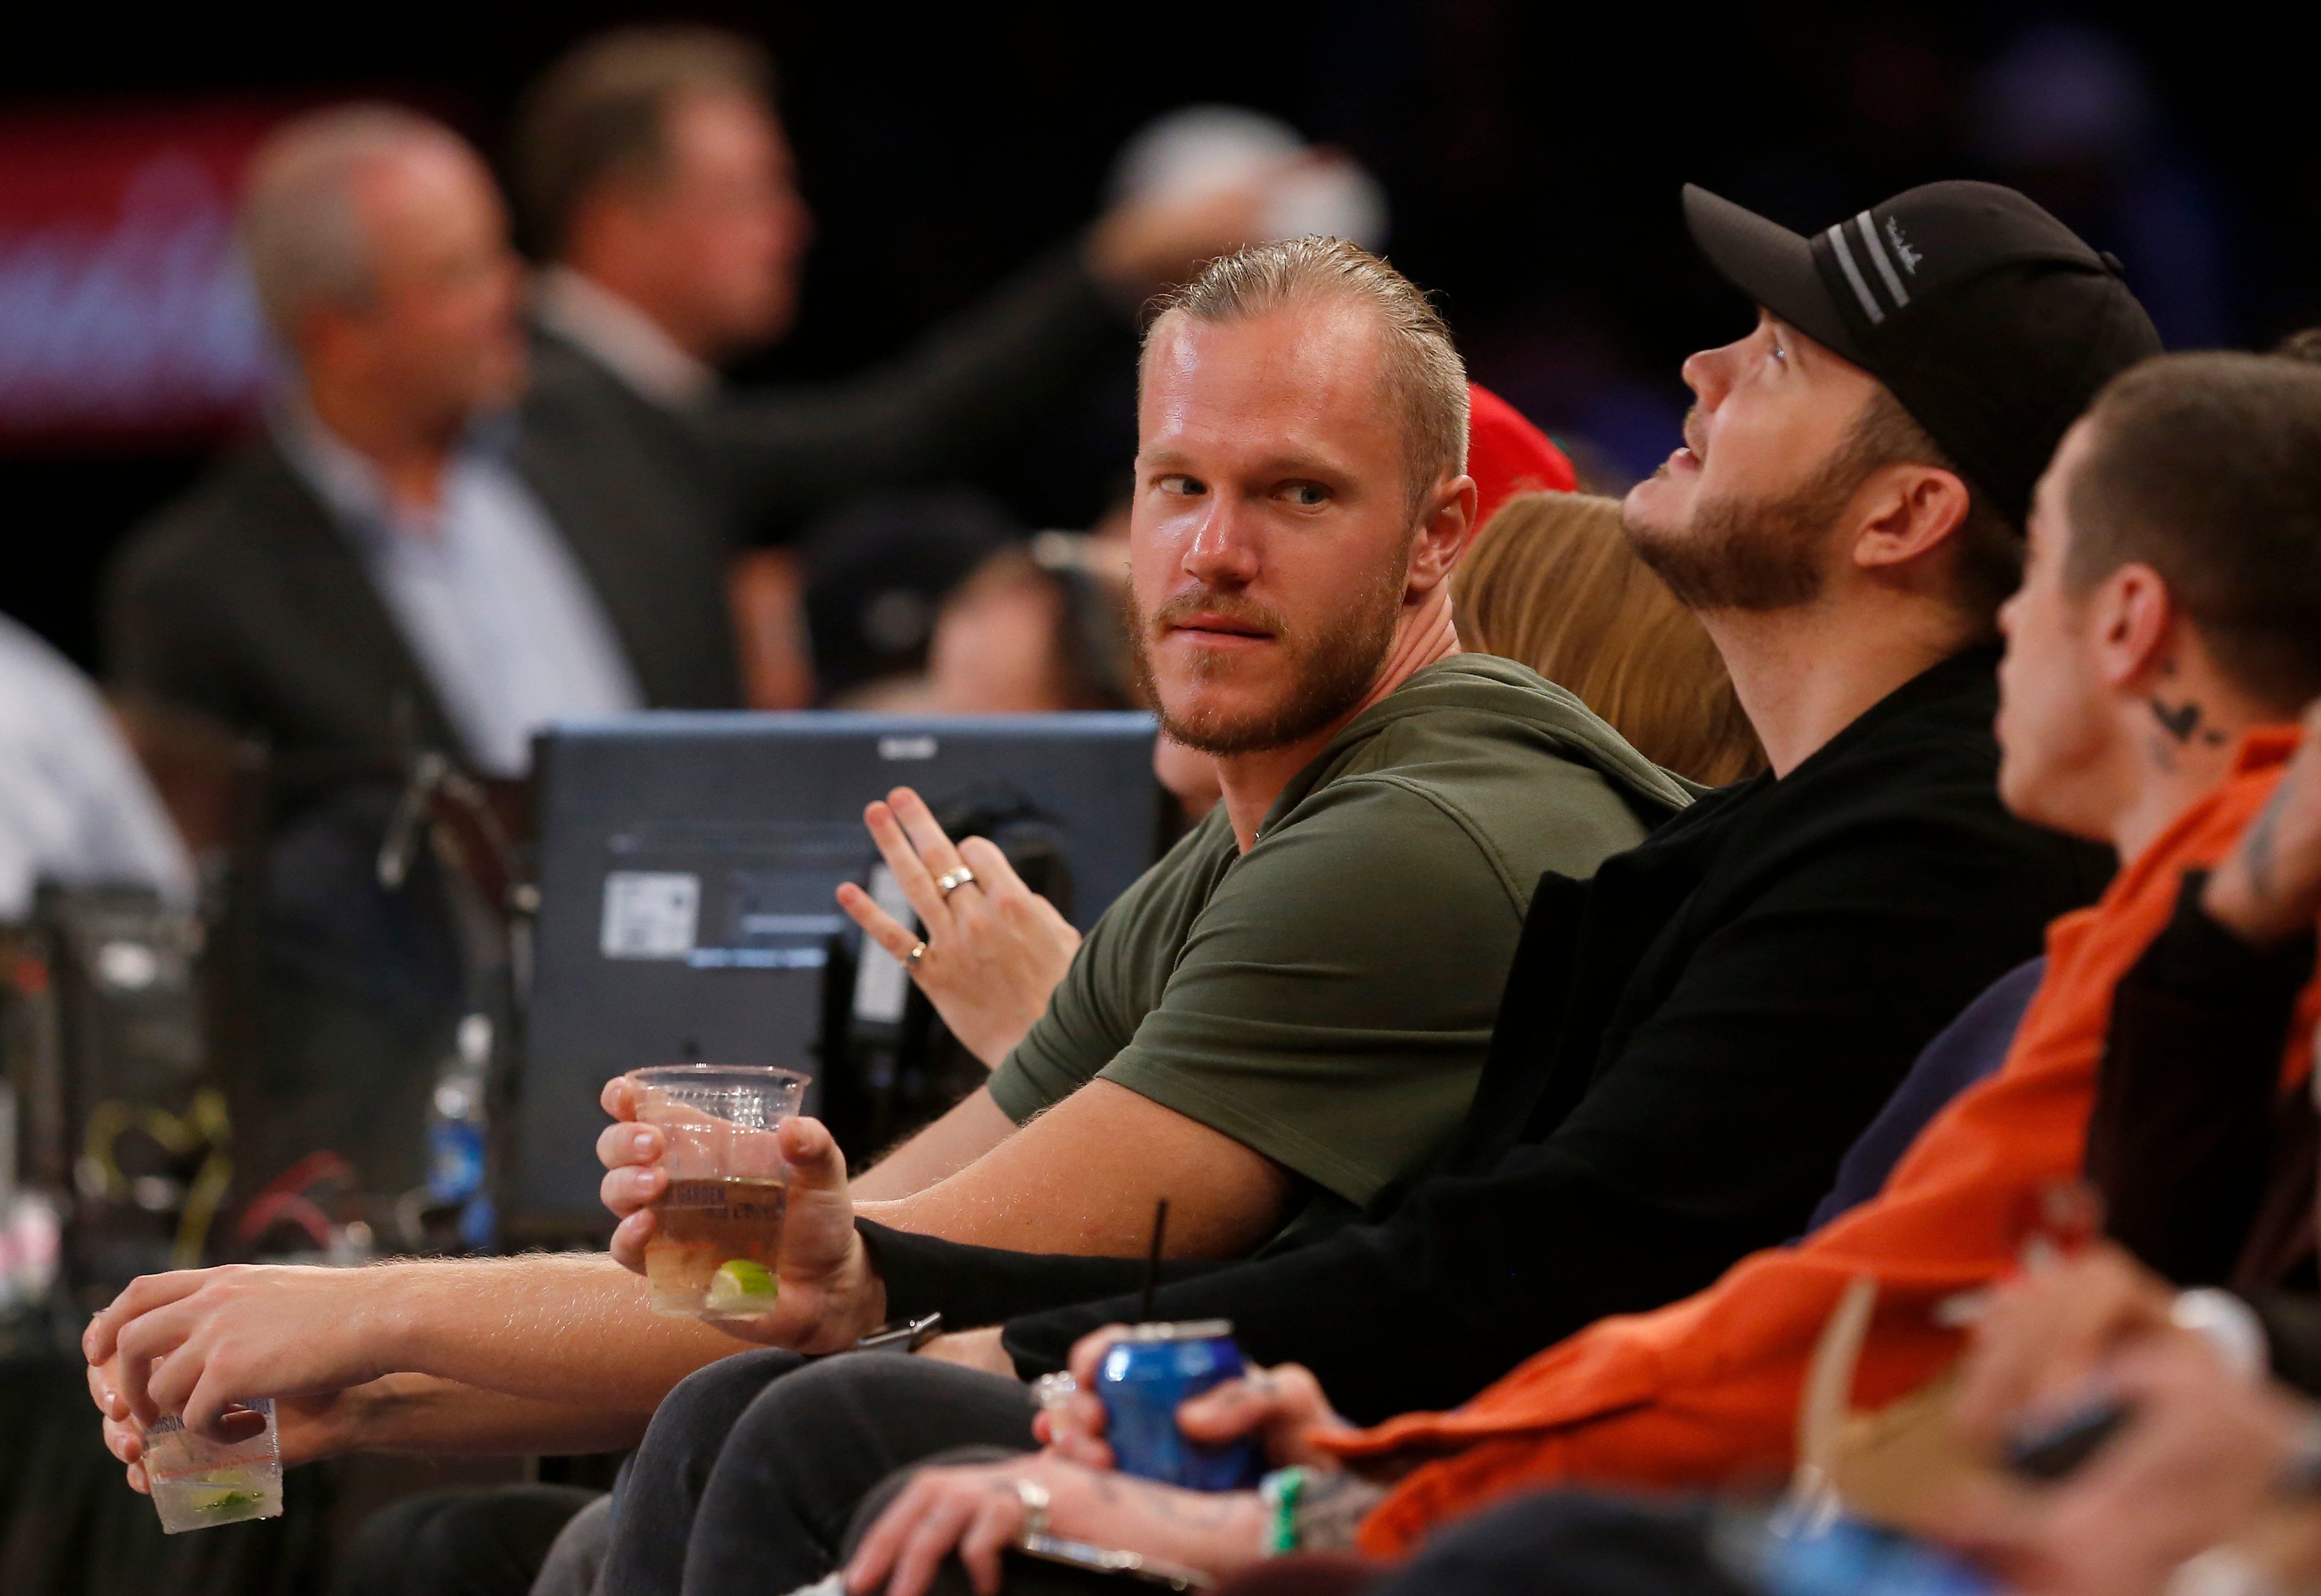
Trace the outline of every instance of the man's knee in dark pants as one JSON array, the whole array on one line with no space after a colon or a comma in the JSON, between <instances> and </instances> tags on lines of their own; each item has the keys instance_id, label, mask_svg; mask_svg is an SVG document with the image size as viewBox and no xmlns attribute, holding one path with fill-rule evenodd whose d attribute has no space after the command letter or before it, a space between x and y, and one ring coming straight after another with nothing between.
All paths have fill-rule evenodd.
<instances>
[{"instance_id":1,"label":"man's knee in dark pants","mask_svg":"<svg viewBox=\"0 0 2321 1596\"><path fill-rule=\"evenodd\" d=\"M1022 1383L924 1358L879 1353L845 1355L824 1360L766 1387L733 1426L698 1505L685 1552L682 1589L690 1596L796 1588L827 1573L840 1559L850 1521L868 1494L896 1471L965 1445L1033 1450L1033 1403Z\"/></svg>"},{"instance_id":2,"label":"man's knee in dark pants","mask_svg":"<svg viewBox=\"0 0 2321 1596\"><path fill-rule=\"evenodd\" d=\"M686 1538L708 1477L733 1425L761 1391L804 1366L806 1360L788 1351L769 1348L737 1353L708 1365L680 1382L660 1403L615 1492L614 1539L604 1569L605 1589L624 1592L677 1591L683 1564Z\"/></svg>"}]
</instances>

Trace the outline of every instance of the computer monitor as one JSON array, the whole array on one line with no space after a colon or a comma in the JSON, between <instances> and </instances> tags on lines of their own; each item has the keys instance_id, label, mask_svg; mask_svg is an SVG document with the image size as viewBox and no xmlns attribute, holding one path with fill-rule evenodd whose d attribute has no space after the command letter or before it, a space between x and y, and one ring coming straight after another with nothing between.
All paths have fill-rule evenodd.
<instances>
[{"instance_id":1,"label":"computer monitor","mask_svg":"<svg viewBox=\"0 0 2321 1596\"><path fill-rule=\"evenodd\" d=\"M879 892L877 851L861 820L864 804L907 784L939 813L969 809L1030 818L1070 875L1070 917L1084 931L1154 858L1162 799L1151 773L1154 721L1136 712L916 718L850 713L660 712L559 725L536 740L541 903L526 1038L506 1117L498 1186L502 1236L516 1245L582 1239L607 1232L594 1146L605 1121L597 1099L605 1080L642 1065L687 1061L777 1065L816 1074L826 976L861 953L858 1010L882 976L900 1002L892 959L861 939L833 898L847 880Z\"/></svg>"}]
</instances>

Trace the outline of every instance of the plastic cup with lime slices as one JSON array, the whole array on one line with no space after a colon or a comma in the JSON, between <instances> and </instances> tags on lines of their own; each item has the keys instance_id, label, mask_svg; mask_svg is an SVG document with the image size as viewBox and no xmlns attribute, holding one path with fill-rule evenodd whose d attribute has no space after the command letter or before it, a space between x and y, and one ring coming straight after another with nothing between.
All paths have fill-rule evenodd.
<instances>
[{"instance_id":1,"label":"plastic cup with lime slices","mask_svg":"<svg viewBox=\"0 0 2321 1596\"><path fill-rule=\"evenodd\" d=\"M144 1463L151 1494L165 1533L174 1534L249 1519L278 1517L282 1511L282 1470L276 1419L271 1401L262 1399L227 1411L211 1437L187 1429L179 1419L169 1415L143 1428Z\"/></svg>"},{"instance_id":2,"label":"plastic cup with lime slices","mask_svg":"<svg viewBox=\"0 0 2321 1596\"><path fill-rule=\"evenodd\" d=\"M651 1304L660 1313L711 1319L766 1313L778 1302L778 1251L788 1175L775 1138L780 1123L796 1112L807 1078L796 1072L768 1066L692 1065L653 1067L630 1072L641 1093L637 1117L662 1130L668 1185L655 1206L656 1228L645 1251Z\"/></svg>"}]
</instances>

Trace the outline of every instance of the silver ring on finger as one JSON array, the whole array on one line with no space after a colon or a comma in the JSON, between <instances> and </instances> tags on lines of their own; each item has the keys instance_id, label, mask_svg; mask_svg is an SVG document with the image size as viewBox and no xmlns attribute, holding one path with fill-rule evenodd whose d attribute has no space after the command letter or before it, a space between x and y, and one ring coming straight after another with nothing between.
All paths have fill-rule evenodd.
<instances>
[{"instance_id":1,"label":"silver ring on finger","mask_svg":"<svg viewBox=\"0 0 2321 1596\"><path fill-rule=\"evenodd\" d=\"M1056 1412L1066 1408L1079 1389L1075 1376L1068 1371L1043 1374L1033 1383L1032 1392L1035 1404L1043 1410Z\"/></svg>"},{"instance_id":2,"label":"silver ring on finger","mask_svg":"<svg viewBox=\"0 0 2321 1596\"><path fill-rule=\"evenodd\" d=\"M936 884L946 901L959 887L976 883L977 878L971 869L962 866L937 877Z\"/></svg>"},{"instance_id":3,"label":"silver ring on finger","mask_svg":"<svg viewBox=\"0 0 2321 1596\"><path fill-rule=\"evenodd\" d=\"M923 940L916 943L908 952L906 957L906 962L914 966L919 966L928 951L928 944Z\"/></svg>"}]
</instances>

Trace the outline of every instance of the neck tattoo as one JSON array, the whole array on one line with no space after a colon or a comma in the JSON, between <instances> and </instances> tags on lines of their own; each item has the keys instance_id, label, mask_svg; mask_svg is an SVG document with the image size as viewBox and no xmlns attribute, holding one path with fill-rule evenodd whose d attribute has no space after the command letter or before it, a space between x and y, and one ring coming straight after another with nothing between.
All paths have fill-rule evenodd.
<instances>
[{"instance_id":1,"label":"neck tattoo","mask_svg":"<svg viewBox=\"0 0 2321 1596\"><path fill-rule=\"evenodd\" d=\"M2204 712L2196 701L2188 700L2172 709L2155 694L2148 699L2150 710L2162 728L2178 745L2189 745L2197 738L2204 747L2218 748L2225 746L2231 739L2225 731L2215 726L2203 726Z\"/></svg>"}]
</instances>

